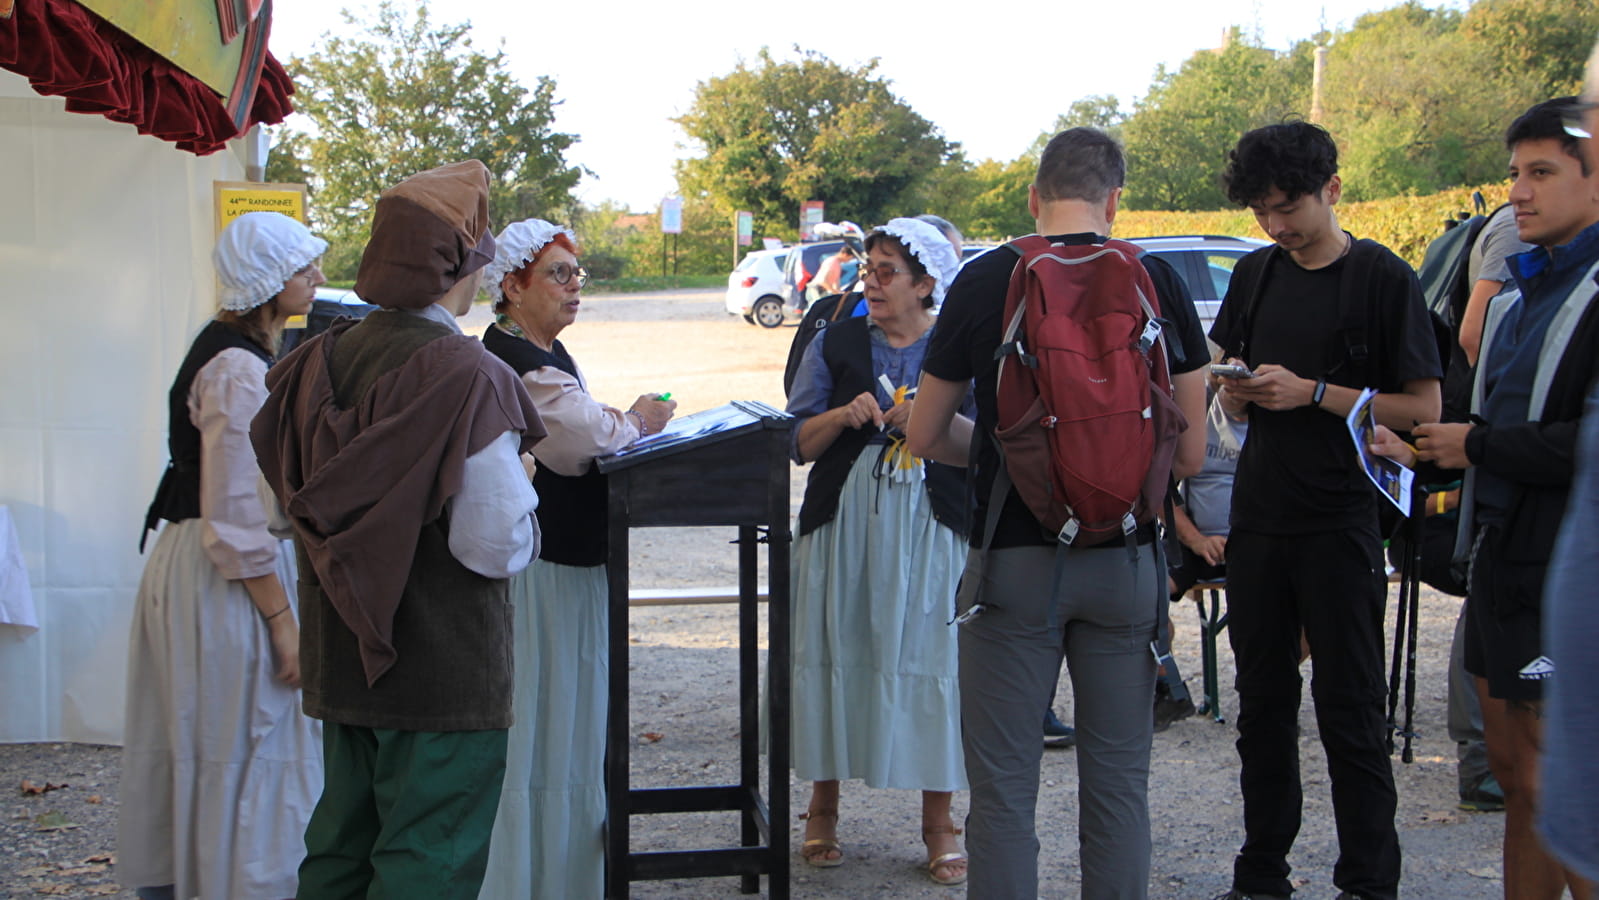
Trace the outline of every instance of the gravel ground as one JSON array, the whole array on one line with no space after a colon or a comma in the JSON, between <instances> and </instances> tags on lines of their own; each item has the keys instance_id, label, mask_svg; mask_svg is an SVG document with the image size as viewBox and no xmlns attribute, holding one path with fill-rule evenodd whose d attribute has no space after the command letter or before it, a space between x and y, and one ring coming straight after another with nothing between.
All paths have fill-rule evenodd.
<instances>
[{"instance_id":1,"label":"gravel ground","mask_svg":"<svg viewBox=\"0 0 1599 900\"><path fill-rule=\"evenodd\" d=\"M593 301L563 340L582 365L597 398L625 407L639 393L670 389L687 412L741 397L781 402L780 375L792 329L761 330L722 312L720 292L697 291L664 296L603 298ZM631 618L632 731L662 736L636 745L632 755L633 787L727 783L737 780L736 610L724 605L637 608ZM120 753L118 748L76 744L0 745L0 897L117 897L114 854ZM1445 735L1445 666L1458 600L1428 592L1422 594L1414 764L1395 763L1407 898L1486 898L1500 895L1499 815L1464 813L1455 808L1454 748ZM1156 736L1151 791L1155 851L1150 895L1157 900L1196 900L1224 891L1242 829L1232 725L1195 717ZM847 861L837 869L810 869L793 853L793 896L800 898L961 897L964 889L937 887L924 876L916 792L867 790L857 782L844 784L839 830ZM637 531L632 539L635 587L732 585L736 574L731 528ZM1045 753L1039 808L1041 894L1052 899L1079 894L1075 832L1076 759L1072 750ZM1336 853L1325 766L1307 695L1301 719L1305 821L1291 861L1301 897L1333 898L1330 872ZM737 821L731 814L635 817L634 849L673 849L738 843ZM741 897L736 878L634 884L634 897ZM1178 629L1176 656L1195 694L1200 690L1200 647L1193 603L1172 610ZM1235 712L1230 652L1221 649L1222 712ZM805 809L808 785L790 785L793 810ZM682 363L667 377L658 361L667 352ZM1070 689L1063 685L1058 710L1070 722ZM803 822L790 821L790 846L797 849ZM796 512L803 474L792 480ZM956 795L957 816L964 813L967 798ZM468 325L488 323L480 309Z\"/></svg>"}]
</instances>

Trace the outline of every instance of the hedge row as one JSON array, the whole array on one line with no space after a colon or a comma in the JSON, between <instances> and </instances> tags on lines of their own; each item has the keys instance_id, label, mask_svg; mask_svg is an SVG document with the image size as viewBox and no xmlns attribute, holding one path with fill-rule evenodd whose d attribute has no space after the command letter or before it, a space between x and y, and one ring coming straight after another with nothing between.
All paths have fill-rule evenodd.
<instances>
[{"instance_id":1,"label":"hedge row","mask_svg":"<svg viewBox=\"0 0 1599 900\"><path fill-rule=\"evenodd\" d=\"M1340 224L1357 237L1375 239L1415 266L1419 266L1427 245L1444 230L1444 221L1470 209L1472 191L1481 191L1490 210L1507 200L1508 185L1501 182L1473 188L1459 188L1421 197L1397 197L1357 203L1341 203L1338 207ZM1263 237L1248 210L1223 210L1211 212L1183 212L1125 211L1119 213L1115 225L1117 235L1129 237L1198 234L1209 234Z\"/></svg>"}]
</instances>

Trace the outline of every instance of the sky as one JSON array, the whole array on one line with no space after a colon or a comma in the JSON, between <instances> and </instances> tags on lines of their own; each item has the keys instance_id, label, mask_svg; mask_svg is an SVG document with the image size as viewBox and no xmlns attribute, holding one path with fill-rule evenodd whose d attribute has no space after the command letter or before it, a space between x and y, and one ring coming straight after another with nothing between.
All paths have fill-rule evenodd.
<instances>
[{"instance_id":1,"label":"sky","mask_svg":"<svg viewBox=\"0 0 1599 900\"><path fill-rule=\"evenodd\" d=\"M1197 51L1219 46L1230 25L1280 51L1322 29L1348 28L1362 13L1396 6L1401 0L1202 0L1136 0L998 5L991 11L974 2L802 3L613 0L562 6L486 0L452 0L429 4L434 23L470 21L474 48L488 53L503 45L509 70L525 87L548 75L556 85L555 130L580 137L565 158L594 172L575 191L581 203L617 201L636 211L650 210L674 191L673 162L697 152L672 119L690 109L697 84L754 61L764 45L777 60L796 59L795 45L852 68L878 58L877 74L890 82L893 93L964 149L968 159L1015 160L1076 99L1095 94L1116 94L1125 109L1146 93L1159 65L1174 69ZM315 51L326 33L351 33L338 11L348 9L360 18L373 18L368 0L294 0L275 4L270 49L281 60ZM1462 8L1467 0L1423 0L1426 5Z\"/></svg>"}]
</instances>

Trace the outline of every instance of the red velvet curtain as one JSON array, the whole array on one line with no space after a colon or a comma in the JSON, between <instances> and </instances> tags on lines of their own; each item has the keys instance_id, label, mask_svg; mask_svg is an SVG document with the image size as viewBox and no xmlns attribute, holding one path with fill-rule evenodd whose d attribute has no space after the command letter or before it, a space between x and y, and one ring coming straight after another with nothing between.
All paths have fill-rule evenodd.
<instances>
[{"instance_id":1,"label":"red velvet curtain","mask_svg":"<svg viewBox=\"0 0 1599 900\"><path fill-rule=\"evenodd\" d=\"M241 132L224 109L224 102L212 89L71 0L17 0L12 18L0 20L0 66L25 76L39 94L64 96L68 111L103 115L112 120L132 124L141 132L175 143L179 148L200 155L212 154ZM281 122L293 109L288 97L295 91L283 67L267 53L245 126Z\"/></svg>"}]
</instances>

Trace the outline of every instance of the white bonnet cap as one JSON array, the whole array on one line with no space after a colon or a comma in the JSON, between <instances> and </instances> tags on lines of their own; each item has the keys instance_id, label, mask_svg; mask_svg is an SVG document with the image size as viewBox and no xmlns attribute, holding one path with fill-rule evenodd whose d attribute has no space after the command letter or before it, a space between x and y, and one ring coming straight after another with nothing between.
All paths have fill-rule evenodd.
<instances>
[{"instance_id":1,"label":"white bonnet cap","mask_svg":"<svg viewBox=\"0 0 1599 900\"><path fill-rule=\"evenodd\" d=\"M213 251L213 262L221 283L220 305L223 309L245 313L268 301L281 292L294 274L320 257L328 247L327 241L315 236L296 219L278 212L258 211L243 214L232 221L222 232Z\"/></svg>"},{"instance_id":2,"label":"white bonnet cap","mask_svg":"<svg viewBox=\"0 0 1599 900\"><path fill-rule=\"evenodd\" d=\"M559 234L564 234L576 245L576 235L570 229L555 225L542 219L532 218L509 224L497 238L495 258L484 268L483 289L496 303L504 298L501 284L505 276L534 258L541 249Z\"/></svg>"},{"instance_id":3,"label":"white bonnet cap","mask_svg":"<svg viewBox=\"0 0 1599 900\"><path fill-rule=\"evenodd\" d=\"M940 305L959 268L960 260L952 244L936 226L918 219L901 217L892 219L874 230L897 238L918 260L935 280L932 296L935 306Z\"/></svg>"}]
</instances>

